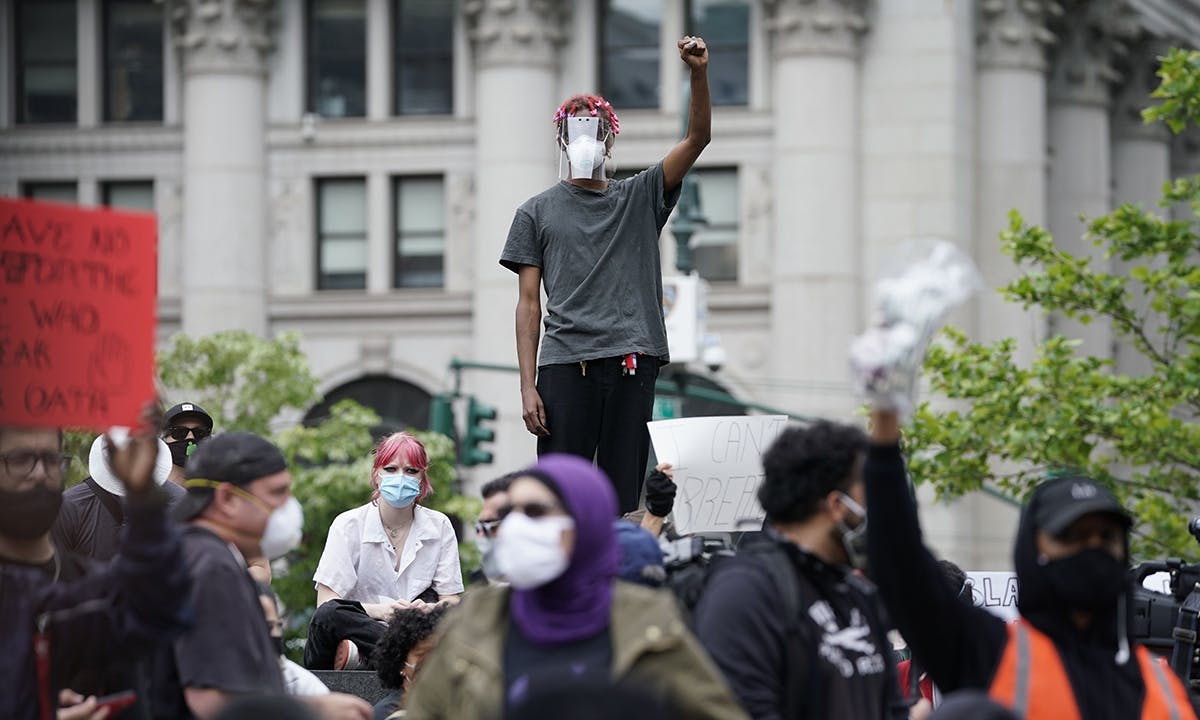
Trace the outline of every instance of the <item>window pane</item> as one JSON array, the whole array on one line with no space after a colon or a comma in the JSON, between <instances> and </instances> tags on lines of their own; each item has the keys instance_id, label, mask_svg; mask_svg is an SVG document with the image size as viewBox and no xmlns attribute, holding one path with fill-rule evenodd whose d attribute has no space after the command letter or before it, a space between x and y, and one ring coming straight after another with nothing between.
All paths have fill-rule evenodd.
<instances>
[{"instance_id":1,"label":"window pane","mask_svg":"<svg viewBox=\"0 0 1200 720\"><path fill-rule=\"evenodd\" d=\"M396 249L394 287L442 287L444 282L445 225L443 179L438 178L399 178L395 179Z\"/></svg>"},{"instance_id":2,"label":"window pane","mask_svg":"<svg viewBox=\"0 0 1200 720\"><path fill-rule=\"evenodd\" d=\"M718 105L743 105L748 103L749 24L750 9L748 0L689 0L689 33L704 37L714 62L709 65L709 78L713 104Z\"/></svg>"},{"instance_id":3,"label":"window pane","mask_svg":"<svg viewBox=\"0 0 1200 720\"><path fill-rule=\"evenodd\" d=\"M365 0L309 0L308 37L308 110L326 117L361 117L365 115L366 32L366 15Z\"/></svg>"},{"instance_id":4,"label":"window pane","mask_svg":"<svg viewBox=\"0 0 1200 720\"><path fill-rule=\"evenodd\" d=\"M321 180L320 207L320 230L322 235L335 234L365 234L366 229L365 210L366 201L365 192L365 183L358 179Z\"/></svg>"},{"instance_id":5,"label":"window pane","mask_svg":"<svg viewBox=\"0 0 1200 720\"><path fill-rule=\"evenodd\" d=\"M694 265L701 276L711 281L732 281L737 279L737 245L739 230L740 202L738 192L738 178L736 169L703 169L692 173L698 182L702 215L707 219L707 226L700 229L692 238L693 257Z\"/></svg>"},{"instance_id":6,"label":"window pane","mask_svg":"<svg viewBox=\"0 0 1200 720\"><path fill-rule=\"evenodd\" d=\"M109 207L154 212L154 196L153 181L142 181L126 182L111 182L103 184L103 203Z\"/></svg>"},{"instance_id":7,"label":"window pane","mask_svg":"<svg viewBox=\"0 0 1200 720\"><path fill-rule=\"evenodd\" d=\"M454 3L443 0L396 0L393 13L395 25L393 30L394 66L394 114L447 114L452 112L453 88L453 21Z\"/></svg>"},{"instance_id":8,"label":"window pane","mask_svg":"<svg viewBox=\"0 0 1200 720\"><path fill-rule=\"evenodd\" d=\"M77 203L77 184L73 182L39 182L23 184L23 195L28 198L38 200L54 201L74 204Z\"/></svg>"},{"instance_id":9,"label":"window pane","mask_svg":"<svg viewBox=\"0 0 1200 720\"><path fill-rule=\"evenodd\" d=\"M109 0L105 7L105 46L104 51L106 62L105 119L109 121L161 121L163 114L163 5L152 0Z\"/></svg>"},{"instance_id":10,"label":"window pane","mask_svg":"<svg viewBox=\"0 0 1200 720\"><path fill-rule=\"evenodd\" d=\"M644 108L657 107L659 103L659 64L661 0L604 0L601 47L602 62L601 75L602 94L619 111L623 108Z\"/></svg>"},{"instance_id":11,"label":"window pane","mask_svg":"<svg viewBox=\"0 0 1200 720\"><path fill-rule=\"evenodd\" d=\"M73 123L77 121L76 0L20 0L16 5L17 31L17 63L18 123Z\"/></svg>"},{"instance_id":12,"label":"window pane","mask_svg":"<svg viewBox=\"0 0 1200 720\"><path fill-rule=\"evenodd\" d=\"M366 284L367 244L366 233L366 193L365 180L360 178L344 179L317 180L318 275L317 280L318 289L364 289Z\"/></svg>"}]
</instances>

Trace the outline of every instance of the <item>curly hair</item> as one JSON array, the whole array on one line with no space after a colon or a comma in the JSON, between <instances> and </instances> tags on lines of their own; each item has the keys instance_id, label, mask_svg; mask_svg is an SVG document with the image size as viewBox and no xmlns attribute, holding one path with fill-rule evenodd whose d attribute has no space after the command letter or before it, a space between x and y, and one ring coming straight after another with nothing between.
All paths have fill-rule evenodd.
<instances>
[{"instance_id":1,"label":"curly hair","mask_svg":"<svg viewBox=\"0 0 1200 720\"><path fill-rule=\"evenodd\" d=\"M790 428L784 431L768 449L763 457L764 478L757 495L769 522L802 522L818 512L821 500L834 491L848 492L856 478L855 467L868 448L867 436L857 427L821 420L806 428Z\"/></svg>"},{"instance_id":2,"label":"curly hair","mask_svg":"<svg viewBox=\"0 0 1200 720\"><path fill-rule=\"evenodd\" d=\"M445 614L448 608L442 604L430 609L408 609L396 611L389 622L383 635L375 647L372 659L382 686L388 689L396 689L403 686L405 663L411 650L425 640L433 636L438 624Z\"/></svg>"}]
</instances>

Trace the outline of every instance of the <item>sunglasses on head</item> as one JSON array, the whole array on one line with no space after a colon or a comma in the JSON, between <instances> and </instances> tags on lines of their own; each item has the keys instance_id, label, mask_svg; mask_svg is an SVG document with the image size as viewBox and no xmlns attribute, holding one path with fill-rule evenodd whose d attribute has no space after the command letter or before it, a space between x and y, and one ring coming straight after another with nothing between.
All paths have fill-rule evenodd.
<instances>
[{"instance_id":1,"label":"sunglasses on head","mask_svg":"<svg viewBox=\"0 0 1200 720\"><path fill-rule=\"evenodd\" d=\"M205 439L211 435L211 429L202 428L193 428L181 426L170 426L164 431L166 436L175 441L180 441L186 439L190 433L194 439L198 441Z\"/></svg>"},{"instance_id":2,"label":"sunglasses on head","mask_svg":"<svg viewBox=\"0 0 1200 720\"><path fill-rule=\"evenodd\" d=\"M526 516L532 519L536 519L550 515L558 511L558 506L539 502L532 502L524 504L513 504L507 505L499 509L498 513L498 517L501 521L513 512L517 512Z\"/></svg>"}]
</instances>

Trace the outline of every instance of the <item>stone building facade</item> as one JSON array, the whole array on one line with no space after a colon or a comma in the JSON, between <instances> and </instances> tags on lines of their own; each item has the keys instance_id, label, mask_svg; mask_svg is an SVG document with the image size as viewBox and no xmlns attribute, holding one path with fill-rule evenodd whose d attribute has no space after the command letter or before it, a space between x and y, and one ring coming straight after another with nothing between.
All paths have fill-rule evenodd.
<instances>
[{"instance_id":1,"label":"stone building facade","mask_svg":"<svg viewBox=\"0 0 1200 720\"><path fill-rule=\"evenodd\" d=\"M559 101L575 91L607 93L623 119L615 154L621 171L657 162L679 135L683 68L673 42L687 31L710 38L715 107L712 142L697 167L708 228L695 237L698 266L711 283L708 329L719 335L728 359L719 370L687 369L739 397L806 415L849 419L856 403L847 386L844 349L867 320L870 280L888 251L907 237L953 240L976 259L991 287L1013 276L996 238L1014 206L1073 249L1085 251L1078 214L1097 215L1126 200L1152 205L1168 176L1200 172L1200 147L1137 119L1154 79L1155 57L1171 45L1200 46L1200 0L165 0L0 0L0 135L0 193L154 209L159 218L159 335L240 328L263 334L297 330L325 393L365 398L393 422L426 424L430 396L451 388L450 359L513 365L516 279L496 261L515 207L556 180L550 118ZM1007 567L1013 509L981 496L925 511L930 537L953 559L978 570ZM535 443L522 427L516 374L470 370L461 389L499 408L495 465L471 471L476 482L530 460ZM1015 336L1027 347L1047 332L1049 323L986 295L954 318L982 340ZM1101 332L1058 323L1054 329L1084 336L1089 348L1130 364ZM669 228L662 240L665 268L675 263Z\"/></svg>"}]
</instances>

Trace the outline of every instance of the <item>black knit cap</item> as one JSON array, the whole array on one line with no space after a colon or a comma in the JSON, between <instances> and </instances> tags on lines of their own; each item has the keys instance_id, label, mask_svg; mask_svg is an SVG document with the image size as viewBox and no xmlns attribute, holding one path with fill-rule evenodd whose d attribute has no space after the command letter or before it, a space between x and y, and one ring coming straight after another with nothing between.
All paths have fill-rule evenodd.
<instances>
[{"instance_id":1,"label":"black knit cap","mask_svg":"<svg viewBox=\"0 0 1200 720\"><path fill-rule=\"evenodd\" d=\"M199 444L194 452L188 459L185 469L187 481L199 480L228 483L241 487L261 478L286 470L286 462L280 450L268 440L252 433L237 431L232 431L215 436L206 442ZM187 521L199 514L211 501L214 495L214 488L208 485L190 485L186 482L187 495L177 505L173 514L178 520Z\"/></svg>"}]
</instances>

